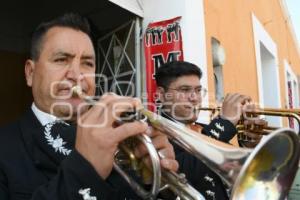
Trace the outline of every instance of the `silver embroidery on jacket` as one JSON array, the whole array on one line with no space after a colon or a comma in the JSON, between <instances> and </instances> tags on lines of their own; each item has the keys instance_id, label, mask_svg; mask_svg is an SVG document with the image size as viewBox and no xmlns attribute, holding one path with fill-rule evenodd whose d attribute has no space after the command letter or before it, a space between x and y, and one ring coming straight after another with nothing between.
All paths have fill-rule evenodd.
<instances>
[{"instance_id":1,"label":"silver embroidery on jacket","mask_svg":"<svg viewBox=\"0 0 300 200\"><path fill-rule=\"evenodd\" d=\"M219 123L215 123L216 128L217 128L223 132L225 131L224 124L223 126Z\"/></svg>"},{"instance_id":2,"label":"silver embroidery on jacket","mask_svg":"<svg viewBox=\"0 0 300 200\"><path fill-rule=\"evenodd\" d=\"M77 192L81 195L82 195L83 200L97 200L97 197L93 196L90 196L90 188L85 188L87 189L81 189Z\"/></svg>"},{"instance_id":3,"label":"silver embroidery on jacket","mask_svg":"<svg viewBox=\"0 0 300 200\"><path fill-rule=\"evenodd\" d=\"M204 180L211 183L214 188L215 186L215 184L213 178L207 175L204 177Z\"/></svg>"},{"instance_id":4,"label":"silver embroidery on jacket","mask_svg":"<svg viewBox=\"0 0 300 200\"><path fill-rule=\"evenodd\" d=\"M213 197L211 198L214 199L215 199L215 192L214 192L210 190L206 190L205 194L206 192L207 196Z\"/></svg>"},{"instance_id":5,"label":"silver embroidery on jacket","mask_svg":"<svg viewBox=\"0 0 300 200\"><path fill-rule=\"evenodd\" d=\"M68 125L68 124L62 121L55 121L50 123L49 123L45 126L44 133L45 137L47 141L50 146L55 149L55 152L58 152L66 156L70 154L72 150L66 148L63 146L67 143L60 137L59 133L56 138L53 138L52 134L51 136L51 130L54 124L58 123L62 123L66 125Z\"/></svg>"},{"instance_id":6,"label":"silver embroidery on jacket","mask_svg":"<svg viewBox=\"0 0 300 200\"><path fill-rule=\"evenodd\" d=\"M220 135L216 130L212 129L211 128L210 133L216 137L217 138L221 137L220 136Z\"/></svg>"}]
</instances>

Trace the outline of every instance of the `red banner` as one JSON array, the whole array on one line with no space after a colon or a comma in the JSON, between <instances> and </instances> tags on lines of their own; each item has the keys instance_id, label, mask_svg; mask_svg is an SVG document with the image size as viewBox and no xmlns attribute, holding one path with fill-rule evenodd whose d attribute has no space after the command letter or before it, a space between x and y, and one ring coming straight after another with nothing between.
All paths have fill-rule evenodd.
<instances>
[{"instance_id":1,"label":"red banner","mask_svg":"<svg viewBox=\"0 0 300 200\"><path fill-rule=\"evenodd\" d=\"M176 60L183 60L182 41L180 22L181 17L176 17L176 18L168 20L148 24L144 38L144 46L146 65L146 79L148 100L149 104L148 109L153 111L155 106L153 106L155 101L155 95L156 87L155 80L154 76L156 71L162 64Z\"/></svg>"}]
</instances>

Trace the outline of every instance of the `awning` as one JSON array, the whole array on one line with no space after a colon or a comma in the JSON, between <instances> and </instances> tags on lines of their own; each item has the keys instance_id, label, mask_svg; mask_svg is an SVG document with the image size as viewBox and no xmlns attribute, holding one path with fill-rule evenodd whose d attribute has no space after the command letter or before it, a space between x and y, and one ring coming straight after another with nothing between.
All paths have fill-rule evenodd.
<instances>
[{"instance_id":1,"label":"awning","mask_svg":"<svg viewBox=\"0 0 300 200\"><path fill-rule=\"evenodd\" d=\"M140 0L108 0L111 2L131 12L141 17L144 17L144 13L142 5Z\"/></svg>"}]
</instances>

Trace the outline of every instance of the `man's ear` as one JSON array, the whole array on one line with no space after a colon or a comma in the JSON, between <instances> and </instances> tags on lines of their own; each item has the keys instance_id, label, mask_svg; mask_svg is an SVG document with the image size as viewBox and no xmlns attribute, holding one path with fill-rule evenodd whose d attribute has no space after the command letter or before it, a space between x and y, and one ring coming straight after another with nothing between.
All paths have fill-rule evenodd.
<instances>
[{"instance_id":1,"label":"man's ear","mask_svg":"<svg viewBox=\"0 0 300 200\"><path fill-rule=\"evenodd\" d=\"M26 59L25 66L25 73L26 81L28 86L31 87L32 85L33 76L35 68L35 62L33 60L29 59L27 61Z\"/></svg>"},{"instance_id":2,"label":"man's ear","mask_svg":"<svg viewBox=\"0 0 300 200\"><path fill-rule=\"evenodd\" d=\"M165 92L164 88L159 86L159 88L158 86L156 90L157 98L158 99L160 100L160 102L164 102L165 100L164 95L165 97Z\"/></svg>"}]
</instances>

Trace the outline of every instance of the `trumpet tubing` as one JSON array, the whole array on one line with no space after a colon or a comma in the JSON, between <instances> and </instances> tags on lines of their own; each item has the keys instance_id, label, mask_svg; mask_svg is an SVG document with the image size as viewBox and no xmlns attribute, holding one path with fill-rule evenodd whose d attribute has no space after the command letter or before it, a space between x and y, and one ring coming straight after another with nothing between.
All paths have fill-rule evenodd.
<instances>
[{"instance_id":1,"label":"trumpet tubing","mask_svg":"<svg viewBox=\"0 0 300 200\"><path fill-rule=\"evenodd\" d=\"M300 127L300 109L288 109L268 108L257 108L252 111L245 111L245 117L243 116L239 123L238 122L237 128L239 132L239 138L247 138L247 137L243 135L243 131L248 130L243 124L243 120L249 118L253 118L252 116L262 115L280 117L287 117L295 119ZM271 132L279 128L280 127L272 127L269 126L265 127L261 127L259 131L258 129L254 130L254 131L258 132L263 135L269 134ZM204 111L209 111L213 113L221 111L221 107L201 107L196 109ZM300 130L299 128L298 134L300 135Z\"/></svg>"},{"instance_id":2,"label":"trumpet tubing","mask_svg":"<svg viewBox=\"0 0 300 200\"><path fill-rule=\"evenodd\" d=\"M256 112L265 112L282 113L294 113L298 115L300 115L300 109L289 109L273 108L257 108ZM215 107L200 107L194 108L197 110L210 111L214 112L221 111L221 107L219 106Z\"/></svg>"},{"instance_id":3,"label":"trumpet tubing","mask_svg":"<svg viewBox=\"0 0 300 200\"><path fill-rule=\"evenodd\" d=\"M285 109L271 108L265 108L261 110L269 112L271 112L290 113L294 113L298 115L300 115L300 109Z\"/></svg>"}]
</instances>

